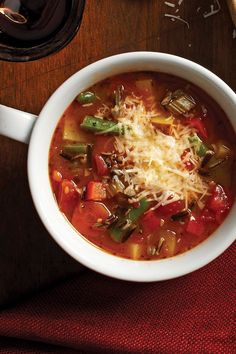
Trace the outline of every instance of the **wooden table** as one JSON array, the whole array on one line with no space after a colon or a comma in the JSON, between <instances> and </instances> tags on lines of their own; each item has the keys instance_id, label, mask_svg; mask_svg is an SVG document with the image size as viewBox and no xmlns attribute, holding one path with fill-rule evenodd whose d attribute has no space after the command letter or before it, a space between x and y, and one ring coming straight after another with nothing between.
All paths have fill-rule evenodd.
<instances>
[{"instance_id":1,"label":"wooden table","mask_svg":"<svg viewBox=\"0 0 236 354\"><path fill-rule=\"evenodd\" d=\"M38 114L49 97L58 86L71 75L84 66L101 58L114 54L139 50L158 51L175 54L192 60L206 67L221 77L232 89L236 90L236 69L235 65L236 51L236 39L233 39L233 25L225 1L221 0L221 10L213 16L203 18L203 12L209 12L213 0L185 0L178 6L178 0L169 0L175 7L167 6L163 0L87 0L81 27L77 35L68 46L56 54L34 62L24 63L14 63L0 62L0 103L30 112ZM5 303L9 302L28 292L32 292L49 284L74 274L81 270L81 266L64 253L51 238L40 221L31 199L27 179L26 165L27 161L27 146L4 137L0 137L0 184L1 196L0 209L1 213L0 232L0 302ZM180 15L190 26L178 20L173 21L164 14Z\"/></svg>"}]
</instances>

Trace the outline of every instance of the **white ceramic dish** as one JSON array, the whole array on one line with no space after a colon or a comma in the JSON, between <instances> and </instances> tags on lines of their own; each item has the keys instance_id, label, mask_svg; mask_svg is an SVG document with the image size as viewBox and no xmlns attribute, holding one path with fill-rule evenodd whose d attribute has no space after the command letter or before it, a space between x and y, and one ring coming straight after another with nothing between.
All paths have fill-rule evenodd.
<instances>
[{"instance_id":1,"label":"white ceramic dish","mask_svg":"<svg viewBox=\"0 0 236 354\"><path fill-rule=\"evenodd\" d=\"M80 235L66 220L59 210L51 190L48 173L48 155L51 138L58 121L65 110L77 94L97 82L115 74L131 71L158 71L172 74L188 80L206 91L223 109L229 118L234 129L236 130L236 95L223 81L211 72L199 65L183 58L163 53L145 52L134 52L117 55L103 59L88 66L76 73L59 87L50 98L43 108L38 118L32 115L0 105L0 133L20 141L26 142L30 139L28 158L28 175L30 187L35 206L44 224L54 239L64 250L78 261L88 267L103 274L120 279L134 281L156 281L170 279L184 275L202 267L210 262L218 256L235 240L236 230L236 205L234 205L229 215L221 226L205 241L191 250L181 255L168 259L152 261L137 261L119 258L103 251L93 245Z\"/></svg>"}]
</instances>

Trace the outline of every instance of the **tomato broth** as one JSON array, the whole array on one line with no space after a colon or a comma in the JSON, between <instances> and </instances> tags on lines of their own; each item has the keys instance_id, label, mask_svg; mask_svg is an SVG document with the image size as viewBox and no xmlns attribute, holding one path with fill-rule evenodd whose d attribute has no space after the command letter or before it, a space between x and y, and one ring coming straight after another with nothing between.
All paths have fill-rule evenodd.
<instances>
[{"instance_id":1,"label":"tomato broth","mask_svg":"<svg viewBox=\"0 0 236 354\"><path fill-rule=\"evenodd\" d=\"M61 118L53 135L49 156L49 172L52 189L60 210L74 227L89 241L104 250L118 256L137 260L158 259L169 257L185 252L199 244L215 231L224 220L233 204L235 193L234 177L235 173L235 134L228 118L216 102L198 87L182 79L168 74L152 72L137 72L118 75L101 81L78 95L66 110Z\"/></svg>"}]
</instances>

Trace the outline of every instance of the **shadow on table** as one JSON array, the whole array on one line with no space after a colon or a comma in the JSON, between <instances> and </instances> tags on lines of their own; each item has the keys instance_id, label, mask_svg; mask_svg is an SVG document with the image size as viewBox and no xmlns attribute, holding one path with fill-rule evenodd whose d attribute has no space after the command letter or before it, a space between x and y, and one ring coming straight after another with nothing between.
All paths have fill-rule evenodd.
<instances>
[{"instance_id":1,"label":"shadow on table","mask_svg":"<svg viewBox=\"0 0 236 354\"><path fill-rule=\"evenodd\" d=\"M23 145L18 145L19 156L11 155L11 149L7 157L1 156L1 175L5 175L4 179L0 179L1 198L0 207L1 218L0 227L0 267L1 271L0 292L0 305L12 302L30 292L34 292L49 284L77 273L80 272L83 267L64 252L50 236L40 220L34 207L29 190L26 171L26 161L27 151L23 154L27 147ZM3 158L11 158L14 168L9 169ZM7 144L7 139L2 137L1 142ZM22 163L22 155L25 156ZM11 145L15 143L11 140Z\"/></svg>"}]
</instances>

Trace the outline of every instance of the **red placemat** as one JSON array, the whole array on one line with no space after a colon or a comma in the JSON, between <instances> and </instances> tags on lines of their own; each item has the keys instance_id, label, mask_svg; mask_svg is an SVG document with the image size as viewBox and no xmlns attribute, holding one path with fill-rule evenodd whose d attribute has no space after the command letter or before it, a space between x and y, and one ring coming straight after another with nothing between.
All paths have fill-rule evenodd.
<instances>
[{"instance_id":1,"label":"red placemat","mask_svg":"<svg viewBox=\"0 0 236 354\"><path fill-rule=\"evenodd\" d=\"M34 296L22 303L6 309L1 312L0 325L0 353L156 353L236 353L235 340L235 258L236 244L233 244L224 254L207 266L189 275L173 280L154 283L132 283L115 280L87 270L76 277Z\"/></svg>"}]
</instances>

